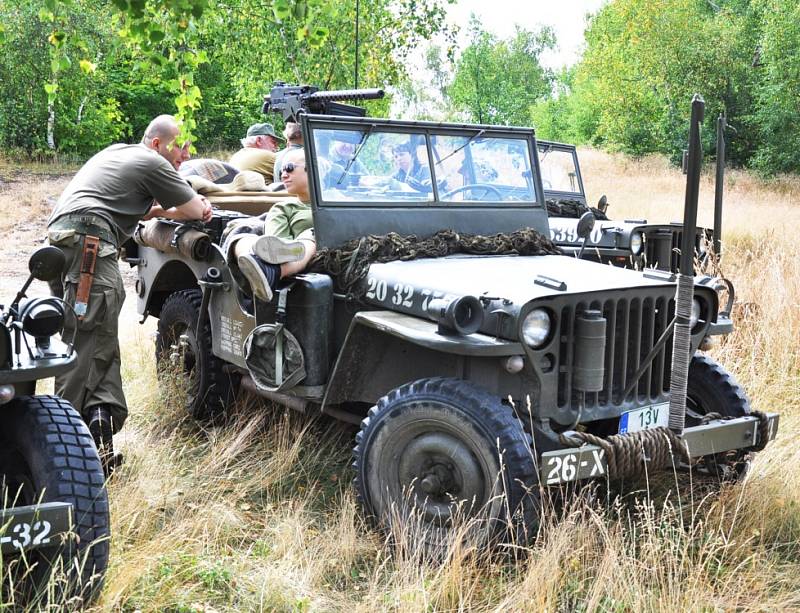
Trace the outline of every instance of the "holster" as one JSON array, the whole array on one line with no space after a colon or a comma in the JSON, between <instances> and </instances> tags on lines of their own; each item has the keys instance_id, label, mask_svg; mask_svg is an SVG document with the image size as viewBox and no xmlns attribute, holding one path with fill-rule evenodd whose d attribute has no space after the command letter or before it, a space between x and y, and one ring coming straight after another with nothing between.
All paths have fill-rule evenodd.
<instances>
[{"instance_id":1,"label":"holster","mask_svg":"<svg viewBox=\"0 0 800 613\"><path fill-rule=\"evenodd\" d=\"M83 320L88 310L88 306L90 294L94 276L96 262L99 250L100 238L96 236L88 235L84 235L81 257L80 275L76 295L74 309L79 320Z\"/></svg>"}]
</instances>

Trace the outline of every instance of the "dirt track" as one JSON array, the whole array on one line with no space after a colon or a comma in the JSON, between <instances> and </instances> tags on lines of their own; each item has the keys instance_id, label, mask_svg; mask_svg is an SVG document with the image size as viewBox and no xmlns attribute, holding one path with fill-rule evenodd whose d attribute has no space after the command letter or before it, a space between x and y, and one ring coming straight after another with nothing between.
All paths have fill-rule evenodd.
<instances>
[{"instance_id":1,"label":"dirt track","mask_svg":"<svg viewBox=\"0 0 800 613\"><path fill-rule=\"evenodd\" d=\"M46 227L51 208L47 201L48 196L56 197L66 185L72 174L31 174L18 171L11 173L0 170L0 304L8 304L27 278L28 272L27 264L31 253L37 248L46 244ZM149 320L144 327L138 325L139 317L136 311L134 284L136 278L135 269L121 261L120 268L126 289L127 296L120 318L120 337L122 341L139 338L154 329L154 320ZM35 281L27 294L34 296L48 294L46 283Z\"/></svg>"}]
</instances>

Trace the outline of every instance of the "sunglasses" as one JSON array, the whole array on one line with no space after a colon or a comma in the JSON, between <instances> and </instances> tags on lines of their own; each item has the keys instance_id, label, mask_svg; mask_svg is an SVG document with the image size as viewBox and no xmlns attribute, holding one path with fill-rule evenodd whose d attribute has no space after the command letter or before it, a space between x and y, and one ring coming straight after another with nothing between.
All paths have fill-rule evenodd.
<instances>
[{"instance_id":1,"label":"sunglasses","mask_svg":"<svg viewBox=\"0 0 800 613\"><path fill-rule=\"evenodd\" d=\"M293 173L296 168L304 167L304 164L300 164L288 163L282 166L282 172L289 174Z\"/></svg>"}]
</instances>

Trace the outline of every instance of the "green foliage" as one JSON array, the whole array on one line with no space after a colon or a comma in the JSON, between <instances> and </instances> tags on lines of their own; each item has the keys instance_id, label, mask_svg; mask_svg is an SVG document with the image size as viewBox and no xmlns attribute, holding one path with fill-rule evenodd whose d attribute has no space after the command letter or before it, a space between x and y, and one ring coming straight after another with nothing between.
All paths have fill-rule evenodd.
<instances>
[{"instance_id":1,"label":"green foliage","mask_svg":"<svg viewBox=\"0 0 800 613\"><path fill-rule=\"evenodd\" d=\"M234 148L249 124L262 119L261 100L274 79L315 84L325 88L351 88L354 80L355 46L354 42L355 0L334 3L327 0L288 0L276 3L253 0L228 0L224 5L215 0L115 0L113 6L85 0L20 0L14 4L0 1L0 148L19 148L35 154L48 148L48 112L52 111L54 144L61 152L76 152L85 156L119 139L138 141L147 123L157 114L175 113L183 120L182 138L190 138L205 148ZM405 79L407 54L424 39L444 29L444 0L406 0L396 4L387 0L361 0L360 86L391 86ZM371 103L371 114L387 114L389 102Z\"/></svg>"},{"instance_id":2,"label":"green foliage","mask_svg":"<svg viewBox=\"0 0 800 613\"><path fill-rule=\"evenodd\" d=\"M528 125L530 121L530 107L539 100L549 96L553 77L551 72L541 66L539 59L542 52L555 47L555 38L552 30L546 27L534 32L517 27L515 35L508 40L500 40L483 29L473 15L470 25L471 44L464 50L456 63L453 81L446 90L453 106L470 120L479 123L514 125Z\"/></svg>"},{"instance_id":3,"label":"green foliage","mask_svg":"<svg viewBox=\"0 0 800 613\"><path fill-rule=\"evenodd\" d=\"M560 76L555 99L540 102L531 111L540 134L554 139L593 143L635 154L661 152L677 160L686 143L691 96L700 92L707 103L703 142L708 155L714 152L715 123L718 114L724 111L733 130L728 134L728 159L740 165L752 164L766 173L791 171L800 167L800 129L797 123L797 93L800 87L800 32L798 6L795 0L722 0L714 3L695 0L612 0L591 18L586 33L586 53L575 69Z\"/></svg>"},{"instance_id":4,"label":"green foliage","mask_svg":"<svg viewBox=\"0 0 800 613\"><path fill-rule=\"evenodd\" d=\"M583 143L591 141L598 145L603 144L596 138L591 138L597 134L598 117L591 102L594 98L593 93L588 87L572 92L575 69L562 69L556 77L556 95L542 100L533 105L530 110L531 121L539 138L568 142L578 142Z\"/></svg>"},{"instance_id":5,"label":"green foliage","mask_svg":"<svg viewBox=\"0 0 800 613\"><path fill-rule=\"evenodd\" d=\"M800 5L794 0L758 0L754 3L760 13L762 26L758 62L761 76L755 94L756 103L752 120L758 132L758 139L753 160L755 167L768 174L783 172L797 172L800 167L800 130L798 96L800 89Z\"/></svg>"}]
</instances>

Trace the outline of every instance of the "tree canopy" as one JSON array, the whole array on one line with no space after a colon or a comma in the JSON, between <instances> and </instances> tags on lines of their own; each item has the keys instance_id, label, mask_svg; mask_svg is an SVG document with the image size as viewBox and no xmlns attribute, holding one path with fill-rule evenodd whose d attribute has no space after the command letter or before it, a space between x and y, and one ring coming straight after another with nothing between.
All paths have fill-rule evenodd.
<instances>
[{"instance_id":1,"label":"tree canopy","mask_svg":"<svg viewBox=\"0 0 800 613\"><path fill-rule=\"evenodd\" d=\"M385 87L406 104L371 103L370 113L387 116L393 108L416 117L534 126L540 136L564 141L588 143L637 155L658 151L677 159L685 145L691 95L701 92L707 104L706 152L713 155L713 121L724 111L730 125L729 160L767 173L792 172L800 168L800 124L797 120L800 85L800 5L794 0L610 0L586 21L584 55L576 65L555 72L542 65L541 54L558 46L551 29L527 30L519 27L507 38L496 37L472 18L467 28L468 40L461 50L454 46L454 31L445 23L447 0L114 0L111 4L79 0L0 0L0 148L41 152L53 149L84 156L117 139L136 139L153 114L175 111L183 120L183 138L192 137L205 148L234 145L247 124L260 118L261 99L274 81L315 84L323 88ZM355 26L357 5L360 41L356 50Z\"/></svg>"},{"instance_id":2,"label":"tree canopy","mask_svg":"<svg viewBox=\"0 0 800 613\"><path fill-rule=\"evenodd\" d=\"M539 100L549 96L553 74L541 65L539 59L543 50L554 48L555 38L551 29L545 27L537 31L531 31L516 27L515 35L507 40L501 40L483 29L473 15L469 29L471 42L463 51L455 64L454 77L446 92L454 108L464 114L468 120L479 123L514 125L526 125L530 120L529 107Z\"/></svg>"}]
</instances>

